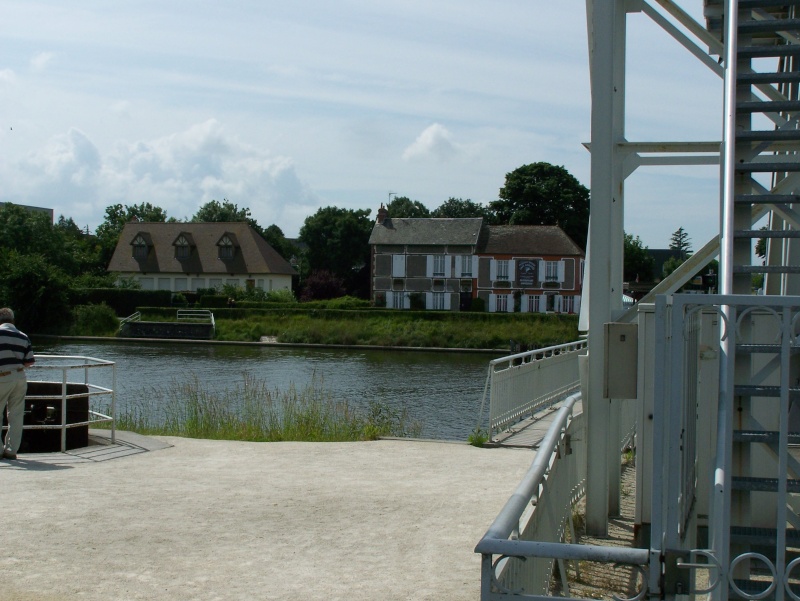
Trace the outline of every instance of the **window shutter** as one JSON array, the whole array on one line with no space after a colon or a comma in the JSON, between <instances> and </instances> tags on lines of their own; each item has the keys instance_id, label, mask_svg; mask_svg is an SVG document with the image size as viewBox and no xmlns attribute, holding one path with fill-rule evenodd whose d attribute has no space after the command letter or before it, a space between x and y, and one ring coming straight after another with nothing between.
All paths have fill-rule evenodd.
<instances>
[{"instance_id":1,"label":"window shutter","mask_svg":"<svg viewBox=\"0 0 800 601\"><path fill-rule=\"evenodd\" d=\"M566 261L562 260L558 262L557 270L558 268L558 281L563 283L565 279L565 262Z\"/></svg>"},{"instance_id":2,"label":"window shutter","mask_svg":"<svg viewBox=\"0 0 800 601\"><path fill-rule=\"evenodd\" d=\"M450 309L451 311L452 304L452 300L454 296L453 294L445 294L444 301L444 309L449 311Z\"/></svg>"},{"instance_id":3,"label":"window shutter","mask_svg":"<svg viewBox=\"0 0 800 601\"><path fill-rule=\"evenodd\" d=\"M546 262L541 258L538 262L538 282L545 282L546 278Z\"/></svg>"},{"instance_id":4,"label":"window shutter","mask_svg":"<svg viewBox=\"0 0 800 601\"><path fill-rule=\"evenodd\" d=\"M490 279L493 283L497 278L497 261L493 259L491 259L490 268Z\"/></svg>"},{"instance_id":5,"label":"window shutter","mask_svg":"<svg viewBox=\"0 0 800 601\"><path fill-rule=\"evenodd\" d=\"M489 312L496 312L496 295L492 293L489 296Z\"/></svg>"},{"instance_id":6,"label":"window shutter","mask_svg":"<svg viewBox=\"0 0 800 601\"><path fill-rule=\"evenodd\" d=\"M507 294L507 312L512 313L514 312L514 300L513 295L509 294L508 296Z\"/></svg>"},{"instance_id":7,"label":"window shutter","mask_svg":"<svg viewBox=\"0 0 800 601\"><path fill-rule=\"evenodd\" d=\"M433 293L431 292L426 292L425 295L425 306L426 310L431 310L433 307Z\"/></svg>"},{"instance_id":8,"label":"window shutter","mask_svg":"<svg viewBox=\"0 0 800 601\"><path fill-rule=\"evenodd\" d=\"M403 300L403 308L406 309L410 309L410 297L411 296L406 293L400 293L404 295Z\"/></svg>"},{"instance_id":9,"label":"window shutter","mask_svg":"<svg viewBox=\"0 0 800 601\"><path fill-rule=\"evenodd\" d=\"M521 302L520 311L524 313L524 312L528 312L529 302L529 300L530 296L525 294L524 294L522 295L521 296Z\"/></svg>"},{"instance_id":10,"label":"window shutter","mask_svg":"<svg viewBox=\"0 0 800 601\"><path fill-rule=\"evenodd\" d=\"M478 276L478 267L479 263L478 260L478 256L472 256L472 267L471 271L472 275L472 278L477 278Z\"/></svg>"},{"instance_id":11,"label":"window shutter","mask_svg":"<svg viewBox=\"0 0 800 601\"><path fill-rule=\"evenodd\" d=\"M393 266L392 273L393 277L405 277L406 273L406 259L405 255L392 255L393 262Z\"/></svg>"},{"instance_id":12,"label":"window shutter","mask_svg":"<svg viewBox=\"0 0 800 601\"><path fill-rule=\"evenodd\" d=\"M426 277L430 278L431 277L433 276L433 269L434 257L431 255L427 255L426 260Z\"/></svg>"},{"instance_id":13,"label":"window shutter","mask_svg":"<svg viewBox=\"0 0 800 601\"><path fill-rule=\"evenodd\" d=\"M509 277L509 281L512 282L516 281L516 261L514 260L509 260L509 271L508 273Z\"/></svg>"},{"instance_id":14,"label":"window shutter","mask_svg":"<svg viewBox=\"0 0 800 601\"><path fill-rule=\"evenodd\" d=\"M563 298L561 295L557 295L556 297L555 295L555 302L554 304L555 312L559 313L562 312L562 304Z\"/></svg>"},{"instance_id":15,"label":"window shutter","mask_svg":"<svg viewBox=\"0 0 800 601\"><path fill-rule=\"evenodd\" d=\"M454 257L450 255L444 255L444 278L450 278L452 273L452 268Z\"/></svg>"},{"instance_id":16,"label":"window shutter","mask_svg":"<svg viewBox=\"0 0 800 601\"><path fill-rule=\"evenodd\" d=\"M581 297L580 295L576 295L575 297L574 295L574 303L573 312L577 314L581 313L580 312L581 301Z\"/></svg>"},{"instance_id":17,"label":"window shutter","mask_svg":"<svg viewBox=\"0 0 800 601\"><path fill-rule=\"evenodd\" d=\"M387 291L385 294L386 303L385 307L386 309L390 309L394 308L393 301L393 294L395 294L391 291Z\"/></svg>"}]
</instances>

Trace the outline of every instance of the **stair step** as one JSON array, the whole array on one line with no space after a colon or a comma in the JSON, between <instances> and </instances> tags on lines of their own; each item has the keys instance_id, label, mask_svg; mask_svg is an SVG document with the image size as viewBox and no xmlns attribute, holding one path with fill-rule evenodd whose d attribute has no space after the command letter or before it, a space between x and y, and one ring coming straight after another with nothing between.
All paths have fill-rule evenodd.
<instances>
[{"instance_id":1,"label":"stair step","mask_svg":"<svg viewBox=\"0 0 800 601\"><path fill-rule=\"evenodd\" d=\"M775 397L779 397L781 392L781 386L753 385L736 385L734 388L734 394L742 396L754 396ZM790 398L800 398L800 388L793 387L789 388Z\"/></svg>"},{"instance_id":2,"label":"stair step","mask_svg":"<svg viewBox=\"0 0 800 601\"><path fill-rule=\"evenodd\" d=\"M773 265L769 266L763 265L733 265L733 273L749 273L778 274L800 274L800 266L788 265L790 266L781 265L777 266Z\"/></svg>"},{"instance_id":3,"label":"stair step","mask_svg":"<svg viewBox=\"0 0 800 601\"><path fill-rule=\"evenodd\" d=\"M766 101L750 101L737 102L736 106L737 112L744 113L789 112L793 112L800 111L800 101L790 100Z\"/></svg>"},{"instance_id":4,"label":"stair step","mask_svg":"<svg viewBox=\"0 0 800 601\"><path fill-rule=\"evenodd\" d=\"M740 10L746 9L763 8L783 8L789 6L795 6L800 5L800 0L788 0L784 1L768 0L739 0L738 6Z\"/></svg>"},{"instance_id":5,"label":"stair step","mask_svg":"<svg viewBox=\"0 0 800 601\"><path fill-rule=\"evenodd\" d=\"M757 204L787 204L800 203L800 195L792 194L740 194L734 196L734 203Z\"/></svg>"},{"instance_id":6,"label":"stair step","mask_svg":"<svg viewBox=\"0 0 800 601\"><path fill-rule=\"evenodd\" d=\"M786 71L784 72L762 72L745 73L741 72L737 73L737 83L744 85L778 83L790 83L800 81L800 71Z\"/></svg>"},{"instance_id":7,"label":"stair step","mask_svg":"<svg viewBox=\"0 0 800 601\"><path fill-rule=\"evenodd\" d=\"M761 173L770 172L793 172L800 171L800 162L794 161L772 161L768 162L744 162L738 163L735 167L735 171L746 172L757 172Z\"/></svg>"},{"instance_id":8,"label":"stair step","mask_svg":"<svg viewBox=\"0 0 800 601\"><path fill-rule=\"evenodd\" d=\"M779 441L780 433L776 431L744 430L735 430L733 436L733 441L752 444L756 443L777 444ZM788 440L791 444L800 443L800 432L790 432L788 436Z\"/></svg>"},{"instance_id":9,"label":"stair step","mask_svg":"<svg viewBox=\"0 0 800 601\"><path fill-rule=\"evenodd\" d=\"M764 238L777 239L800 238L800 230L735 230L733 234L734 238Z\"/></svg>"},{"instance_id":10,"label":"stair step","mask_svg":"<svg viewBox=\"0 0 800 601\"><path fill-rule=\"evenodd\" d=\"M795 141L800 140L800 129L784 129L780 130L755 130L736 132L736 142L767 142L790 141Z\"/></svg>"},{"instance_id":11,"label":"stair step","mask_svg":"<svg viewBox=\"0 0 800 601\"><path fill-rule=\"evenodd\" d=\"M777 344L736 344L736 352L742 354L756 354L763 353L776 354L782 351L781 345ZM794 346L790 346L790 352L794 354L796 353L800 353L800 347Z\"/></svg>"},{"instance_id":12,"label":"stair step","mask_svg":"<svg viewBox=\"0 0 800 601\"><path fill-rule=\"evenodd\" d=\"M744 33L767 32L774 32L795 31L800 29L800 19L790 18L783 19L743 20L738 21L738 31Z\"/></svg>"},{"instance_id":13,"label":"stair step","mask_svg":"<svg viewBox=\"0 0 800 601\"><path fill-rule=\"evenodd\" d=\"M765 492L778 492L778 478L739 477L732 477L732 490L741 490ZM787 479L787 491L793 493L800 492L800 480L792 479Z\"/></svg>"},{"instance_id":14,"label":"stair step","mask_svg":"<svg viewBox=\"0 0 800 601\"><path fill-rule=\"evenodd\" d=\"M763 58L789 56L800 56L800 45L796 44L783 44L779 45L740 46L737 51L738 58Z\"/></svg>"},{"instance_id":15,"label":"stair step","mask_svg":"<svg viewBox=\"0 0 800 601\"><path fill-rule=\"evenodd\" d=\"M730 530L731 536L731 542L747 543L753 545L762 545L766 546L775 545L777 538L777 529L773 528L761 528L738 526L732 526ZM800 531L792 528L786 528L786 539L787 547L796 547L800 546Z\"/></svg>"}]
</instances>

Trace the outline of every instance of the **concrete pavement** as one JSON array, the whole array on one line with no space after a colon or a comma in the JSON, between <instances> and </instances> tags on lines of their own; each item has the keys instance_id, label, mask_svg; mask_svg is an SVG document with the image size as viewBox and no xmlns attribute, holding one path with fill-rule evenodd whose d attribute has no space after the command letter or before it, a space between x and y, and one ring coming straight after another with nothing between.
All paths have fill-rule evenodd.
<instances>
[{"instance_id":1,"label":"concrete pavement","mask_svg":"<svg viewBox=\"0 0 800 601\"><path fill-rule=\"evenodd\" d=\"M478 449L465 444L403 440L346 443L254 443L159 437L122 436L116 448L98 446L69 454L21 455L19 461L0 461L0 490L4 511L0 565L0 593L3 599L24 601L205 600L474 600L479 598L480 558L472 550L529 467L535 453L519 449Z\"/></svg>"}]
</instances>

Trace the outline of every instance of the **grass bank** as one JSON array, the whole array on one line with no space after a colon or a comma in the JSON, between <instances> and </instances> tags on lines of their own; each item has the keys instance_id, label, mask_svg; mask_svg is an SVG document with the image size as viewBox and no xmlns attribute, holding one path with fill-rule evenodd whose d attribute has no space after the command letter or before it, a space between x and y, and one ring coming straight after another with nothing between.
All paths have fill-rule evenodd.
<instances>
[{"instance_id":1,"label":"grass bank","mask_svg":"<svg viewBox=\"0 0 800 601\"><path fill-rule=\"evenodd\" d=\"M363 345L481 349L508 348L510 339L533 348L573 341L578 338L576 315L512 314L418 311L287 309L214 309L217 340L255 342L266 336L271 337L282 343L346 345ZM142 309L142 320L174 320L175 311L168 309Z\"/></svg>"},{"instance_id":2,"label":"grass bank","mask_svg":"<svg viewBox=\"0 0 800 601\"><path fill-rule=\"evenodd\" d=\"M404 411L395 411L382 403L372 403L367 410L360 410L345 402L335 400L324 388L323 383L315 380L299 389L293 386L286 390L271 389L262 381L247 375L240 384L221 392L213 392L197 381L185 384L174 384L166 390L154 389L147 399L117 414L117 428L147 435L166 435L210 439L268 442L279 441L297 441L322 442L372 440L382 436L419 436L421 425L410 420Z\"/></svg>"}]
</instances>

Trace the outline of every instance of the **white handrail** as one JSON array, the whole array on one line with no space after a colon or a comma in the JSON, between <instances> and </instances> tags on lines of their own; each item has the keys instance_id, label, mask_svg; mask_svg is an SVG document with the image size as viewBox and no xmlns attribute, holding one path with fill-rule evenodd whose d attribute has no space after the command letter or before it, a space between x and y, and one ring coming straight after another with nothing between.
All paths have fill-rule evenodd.
<instances>
[{"instance_id":1,"label":"white handrail","mask_svg":"<svg viewBox=\"0 0 800 601\"><path fill-rule=\"evenodd\" d=\"M587 348L586 339L506 356L490 361L487 376L487 384L481 409L482 416L487 394L489 395L489 436L498 431L562 399L579 387L579 379L578 356L585 353Z\"/></svg>"},{"instance_id":2,"label":"white handrail","mask_svg":"<svg viewBox=\"0 0 800 601\"><path fill-rule=\"evenodd\" d=\"M26 395L26 400L38 401L51 400L61 400L61 424L26 424L22 430L38 430L61 429L61 452L66 451L66 431L71 428L106 422L111 423L111 442L115 444L115 421L116 401L115 397L116 381L116 364L111 361L83 356L36 354L36 364L27 369L31 372L60 372L60 376L51 380L28 378L29 383L42 382L61 384L61 393L52 395ZM91 398L110 395L110 416L93 409L90 402L87 421L66 423L68 401L78 398ZM111 387L105 387L91 381L89 376L90 370L99 368L111 370ZM71 381L67 376L75 370L83 370L83 381ZM69 383L87 387L85 392L67 393Z\"/></svg>"}]
</instances>

